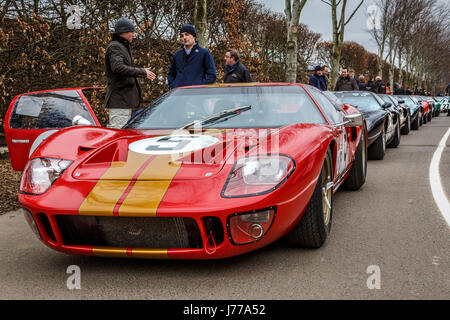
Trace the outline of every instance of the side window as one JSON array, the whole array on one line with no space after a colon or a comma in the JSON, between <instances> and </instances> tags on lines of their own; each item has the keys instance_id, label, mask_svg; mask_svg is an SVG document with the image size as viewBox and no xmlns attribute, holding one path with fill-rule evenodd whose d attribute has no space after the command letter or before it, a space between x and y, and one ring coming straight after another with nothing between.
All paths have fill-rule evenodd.
<instances>
[{"instance_id":1,"label":"side window","mask_svg":"<svg viewBox=\"0 0 450 320\"><path fill-rule=\"evenodd\" d=\"M40 129L63 128L72 126L72 119L78 114L92 123L90 124L96 124L81 98L76 91L56 91L54 92L47 92L20 96L16 102L11 115L10 124L11 128L16 129Z\"/></svg>"},{"instance_id":2,"label":"side window","mask_svg":"<svg viewBox=\"0 0 450 320\"><path fill-rule=\"evenodd\" d=\"M342 123L343 121L343 116L342 112L338 111L336 107L333 102L330 101L324 94L314 87L308 86L308 90L320 106L322 110L325 114L329 121L333 124Z\"/></svg>"}]
</instances>

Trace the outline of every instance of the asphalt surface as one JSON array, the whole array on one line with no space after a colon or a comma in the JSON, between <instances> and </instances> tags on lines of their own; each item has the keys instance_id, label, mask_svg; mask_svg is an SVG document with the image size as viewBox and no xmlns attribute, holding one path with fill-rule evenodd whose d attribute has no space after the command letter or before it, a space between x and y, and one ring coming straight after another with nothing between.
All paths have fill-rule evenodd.
<instances>
[{"instance_id":1,"label":"asphalt surface","mask_svg":"<svg viewBox=\"0 0 450 320\"><path fill-rule=\"evenodd\" d=\"M181 261L137 260L72 256L52 251L37 240L19 212L10 212L0 217L0 299L291 299L450 299L450 230L434 202L429 182L429 164L440 140L450 126L450 118L442 115L407 136L403 136L398 149L388 149L384 161L369 161L367 181L361 190L354 192L339 191L335 196L333 224L331 234L325 246L318 250L295 249L280 242L248 254L220 261ZM443 153L440 167L441 177L447 196L450 197L450 138ZM66 283L69 276L66 272L70 265L79 266L81 273L81 289L69 290ZM372 274L367 273L368 266L378 266L380 271L380 289L368 289L367 280Z\"/></svg>"}]
</instances>

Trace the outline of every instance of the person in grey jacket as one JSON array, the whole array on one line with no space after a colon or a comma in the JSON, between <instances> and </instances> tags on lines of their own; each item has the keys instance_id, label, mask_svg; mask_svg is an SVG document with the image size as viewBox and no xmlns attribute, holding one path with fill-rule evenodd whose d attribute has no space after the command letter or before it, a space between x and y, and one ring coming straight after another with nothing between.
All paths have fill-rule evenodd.
<instances>
[{"instance_id":1,"label":"person in grey jacket","mask_svg":"<svg viewBox=\"0 0 450 320\"><path fill-rule=\"evenodd\" d=\"M131 115L132 109L139 107L141 99L141 90L137 78L140 77L154 80L157 76L147 68L138 68L134 66L130 45L135 35L135 26L128 18L121 18L116 21L112 40L106 49L105 60L105 64L108 87L105 102L105 106L108 110L109 116L108 128L121 128L129 119Z\"/></svg>"},{"instance_id":2,"label":"person in grey jacket","mask_svg":"<svg viewBox=\"0 0 450 320\"><path fill-rule=\"evenodd\" d=\"M348 91L359 90L359 88L355 80L355 79L350 78L348 71L348 68L344 67L343 69L342 67L341 75L338 80L335 87L335 91Z\"/></svg>"}]
</instances>

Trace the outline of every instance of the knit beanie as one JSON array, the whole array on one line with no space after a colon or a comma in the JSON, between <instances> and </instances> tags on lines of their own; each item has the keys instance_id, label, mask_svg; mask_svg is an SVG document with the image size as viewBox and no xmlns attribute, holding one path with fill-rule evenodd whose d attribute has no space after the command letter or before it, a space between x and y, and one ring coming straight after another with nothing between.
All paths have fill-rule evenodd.
<instances>
[{"instance_id":1,"label":"knit beanie","mask_svg":"<svg viewBox=\"0 0 450 320\"><path fill-rule=\"evenodd\" d=\"M125 33L130 32L135 32L135 27L131 20L123 17L116 21L114 29L115 29L114 33L117 34Z\"/></svg>"},{"instance_id":2,"label":"knit beanie","mask_svg":"<svg viewBox=\"0 0 450 320\"><path fill-rule=\"evenodd\" d=\"M195 37L197 37L196 33L196 29L195 29L194 25L188 24L184 24L186 25L183 25L180 31L180 34L184 32L186 32L194 36Z\"/></svg>"}]
</instances>

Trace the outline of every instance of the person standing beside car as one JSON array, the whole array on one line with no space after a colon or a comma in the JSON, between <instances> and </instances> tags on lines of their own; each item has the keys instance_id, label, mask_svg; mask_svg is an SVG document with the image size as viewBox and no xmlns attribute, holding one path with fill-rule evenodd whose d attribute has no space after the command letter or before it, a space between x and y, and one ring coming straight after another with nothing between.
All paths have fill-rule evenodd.
<instances>
[{"instance_id":1,"label":"person standing beside car","mask_svg":"<svg viewBox=\"0 0 450 320\"><path fill-rule=\"evenodd\" d=\"M225 67L223 79L224 83L244 83L253 82L252 78L249 71L240 61L238 52L234 49L229 49L231 50L227 51L224 58L225 62Z\"/></svg>"},{"instance_id":2,"label":"person standing beside car","mask_svg":"<svg viewBox=\"0 0 450 320\"><path fill-rule=\"evenodd\" d=\"M322 76L320 78L322 82L323 91L327 91L328 89L328 81L329 67L325 65L323 66L322 67Z\"/></svg>"},{"instance_id":3,"label":"person standing beside car","mask_svg":"<svg viewBox=\"0 0 450 320\"><path fill-rule=\"evenodd\" d=\"M343 67L345 68L342 68L341 75L338 80L335 87L335 91L352 91L359 90L359 88L355 80L355 79L350 78L347 67Z\"/></svg>"},{"instance_id":4,"label":"person standing beside car","mask_svg":"<svg viewBox=\"0 0 450 320\"><path fill-rule=\"evenodd\" d=\"M381 77L379 76L378 75L375 79L375 82L372 91L375 93L382 94L386 94L386 86L383 82Z\"/></svg>"},{"instance_id":5,"label":"person standing beside car","mask_svg":"<svg viewBox=\"0 0 450 320\"><path fill-rule=\"evenodd\" d=\"M197 34L194 26L190 24L184 24L180 30L180 38L183 45L182 49L176 51L172 59L167 78L169 88L172 89L183 86L198 85L211 84L216 81L217 75L215 64L211 53L206 49L199 46L196 40Z\"/></svg>"},{"instance_id":6,"label":"person standing beside car","mask_svg":"<svg viewBox=\"0 0 450 320\"><path fill-rule=\"evenodd\" d=\"M359 84L358 86L360 91L366 91L366 84L364 75L360 75L359 78Z\"/></svg>"},{"instance_id":7,"label":"person standing beside car","mask_svg":"<svg viewBox=\"0 0 450 320\"><path fill-rule=\"evenodd\" d=\"M314 74L310 77L309 82L310 85L315 87L322 91L324 91L323 82L322 78L321 78L323 74L323 70L321 66L316 66L314 70L315 70Z\"/></svg>"},{"instance_id":8,"label":"person standing beside car","mask_svg":"<svg viewBox=\"0 0 450 320\"><path fill-rule=\"evenodd\" d=\"M141 100L141 90L136 77L140 77L154 80L157 76L147 68L140 68L134 67L133 58L131 51L131 43L135 35L135 25L128 19L122 17L116 21L112 40L106 49L105 60L105 64L108 87L105 102L105 108L108 109L109 117L109 122L107 126L110 128L120 128L128 121L131 116L132 109L139 107Z\"/></svg>"}]
</instances>

